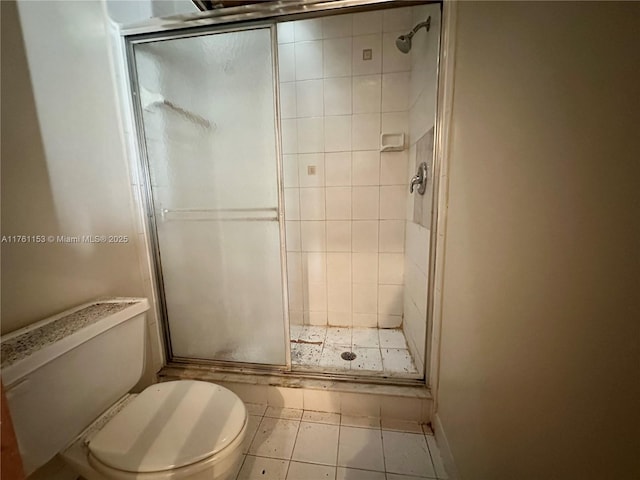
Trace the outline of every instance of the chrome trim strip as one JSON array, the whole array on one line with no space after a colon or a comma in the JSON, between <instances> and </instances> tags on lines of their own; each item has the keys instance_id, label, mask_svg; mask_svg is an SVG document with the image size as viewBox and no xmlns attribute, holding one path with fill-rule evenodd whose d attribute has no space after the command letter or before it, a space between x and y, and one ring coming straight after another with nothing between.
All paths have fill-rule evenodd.
<instances>
[{"instance_id":1,"label":"chrome trim strip","mask_svg":"<svg viewBox=\"0 0 640 480\"><path fill-rule=\"evenodd\" d=\"M281 268L281 274L283 317L285 362L288 370L291 370L290 320L289 313L288 284L288 277L286 243L285 207L284 206L284 172L281 139L282 138L281 131L280 94L279 83L277 31L275 22L271 27L272 73L273 86L275 138L277 177L278 208L277 215L279 223Z\"/></svg>"},{"instance_id":2,"label":"chrome trim strip","mask_svg":"<svg viewBox=\"0 0 640 480\"><path fill-rule=\"evenodd\" d=\"M289 19L309 17L316 17L340 13L350 13L381 8L404 7L433 2L411 2L396 0L302 0L292 1L280 0L282 1L265 2L235 7L231 7L214 10L153 19L124 26L121 30L121 34L125 36L171 31L184 28L248 22L258 20Z\"/></svg>"},{"instance_id":3,"label":"chrome trim strip","mask_svg":"<svg viewBox=\"0 0 640 480\"><path fill-rule=\"evenodd\" d=\"M148 240L153 257L151 263L155 273L154 278L156 285L160 316L158 320L161 324L164 335L164 342L165 358L170 360L173 356L171 345L171 336L169 327L164 285L163 271L158 239L156 219L154 213L155 209L152 192L149 161L148 159L143 121L142 102L138 100L140 96L135 57L134 44L125 39L125 59L128 70L128 75L135 128L140 159L138 173L142 183L141 190L147 221Z\"/></svg>"},{"instance_id":4,"label":"chrome trim strip","mask_svg":"<svg viewBox=\"0 0 640 480\"><path fill-rule=\"evenodd\" d=\"M432 302L428 313L430 320L428 346L430 348L429 357L427 384L434 394L433 412L437 411L437 393L439 386L441 328L442 322L442 305L444 270L445 243L447 226L447 209L449 189L449 140L452 128L451 119L453 100L457 14L457 1L451 1L443 4L441 22L441 43L439 55L437 119L438 129L434 144L434 149L438 163L438 196L433 198L437 209L433 218L435 222L432 237L432 255L429 266L434 281L430 285L430 294Z\"/></svg>"},{"instance_id":5,"label":"chrome trim strip","mask_svg":"<svg viewBox=\"0 0 640 480\"><path fill-rule=\"evenodd\" d=\"M251 374L269 376L276 376L293 381L300 379L308 379L329 381L392 386L411 386L427 388L422 378L416 379L393 377L382 377L328 373L319 373L296 371L291 371L254 364L248 364L202 360L186 359L175 359L166 364L158 375L162 376L168 369L200 370L205 374L209 373L224 374Z\"/></svg>"},{"instance_id":6,"label":"chrome trim strip","mask_svg":"<svg viewBox=\"0 0 640 480\"><path fill-rule=\"evenodd\" d=\"M436 70L436 106L434 114L434 143L432 159L432 176L433 180L432 197L432 210L429 241L429 261L428 266L426 318L425 353L423 368L425 383L429 385L429 369L431 364L433 311L435 266L437 231L437 220L440 210L438 193L440 188L440 169L441 159L438 150L442 141L441 137L442 121L442 103L438 94L439 86L442 81L441 61L443 40L443 9L441 4L438 38L438 52Z\"/></svg>"}]
</instances>

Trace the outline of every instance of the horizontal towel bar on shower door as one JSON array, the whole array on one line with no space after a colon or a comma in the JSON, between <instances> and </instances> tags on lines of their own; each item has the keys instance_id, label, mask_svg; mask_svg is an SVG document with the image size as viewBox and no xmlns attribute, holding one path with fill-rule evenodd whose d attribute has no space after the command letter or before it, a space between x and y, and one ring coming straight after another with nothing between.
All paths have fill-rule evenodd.
<instances>
[{"instance_id":1,"label":"horizontal towel bar on shower door","mask_svg":"<svg viewBox=\"0 0 640 480\"><path fill-rule=\"evenodd\" d=\"M278 221L278 207L271 208L252 208L218 209L161 209L160 214L162 221L171 221L175 220L180 221Z\"/></svg>"}]
</instances>

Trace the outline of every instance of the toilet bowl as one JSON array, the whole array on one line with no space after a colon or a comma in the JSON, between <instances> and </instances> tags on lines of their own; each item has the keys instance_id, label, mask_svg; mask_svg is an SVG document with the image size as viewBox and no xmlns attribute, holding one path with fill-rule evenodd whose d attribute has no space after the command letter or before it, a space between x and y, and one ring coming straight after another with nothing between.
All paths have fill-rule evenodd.
<instances>
[{"instance_id":1,"label":"toilet bowl","mask_svg":"<svg viewBox=\"0 0 640 480\"><path fill-rule=\"evenodd\" d=\"M226 480L234 477L237 472L247 427L247 411L241 400L232 392L221 386L206 382L182 380L151 385L137 395L128 393L139 380L144 367L145 313L149 306L146 299L124 298L85 304L1 338L3 380L20 450L27 475L58 455L78 474L89 480L162 480L167 479Z\"/></svg>"},{"instance_id":2,"label":"toilet bowl","mask_svg":"<svg viewBox=\"0 0 640 480\"><path fill-rule=\"evenodd\" d=\"M247 413L244 404L234 393L220 386L206 382L182 380L152 385L138 395L123 399L126 404L100 418L61 453L62 459L87 480L133 480L190 479L224 480L235 477L242 455L241 450L247 427Z\"/></svg>"}]
</instances>

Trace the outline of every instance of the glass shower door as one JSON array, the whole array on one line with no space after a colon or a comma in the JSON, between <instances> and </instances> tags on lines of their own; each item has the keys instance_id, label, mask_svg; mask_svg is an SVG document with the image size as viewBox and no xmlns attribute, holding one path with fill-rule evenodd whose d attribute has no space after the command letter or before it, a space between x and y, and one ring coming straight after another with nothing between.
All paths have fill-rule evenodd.
<instances>
[{"instance_id":1,"label":"glass shower door","mask_svg":"<svg viewBox=\"0 0 640 480\"><path fill-rule=\"evenodd\" d=\"M148 169L148 185L152 198L156 246L160 263L171 350L174 358L216 360L285 366L287 344L285 332L279 194L279 183L272 38L271 27L260 28L171 39L146 40L133 44L133 49Z\"/></svg>"}]
</instances>

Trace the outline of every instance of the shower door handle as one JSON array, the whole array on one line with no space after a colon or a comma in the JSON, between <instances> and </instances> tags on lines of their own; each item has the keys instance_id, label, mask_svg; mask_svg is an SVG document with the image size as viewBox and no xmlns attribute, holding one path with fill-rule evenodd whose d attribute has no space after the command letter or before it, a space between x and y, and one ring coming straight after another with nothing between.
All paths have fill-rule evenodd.
<instances>
[{"instance_id":1,"label":"shower door handle","mask_svg":"<svg viewBox=\"0 0 640 480\"><path fill-rule=\"evenodd\" d=\"M426 162L422 162L418 167L417 173L413 176L410 182L410 193L414 193L414 187L418 186L417 190L420 195L424 195L426 190L427 182L427 166Z\"/></svg>"}]
</instances>

